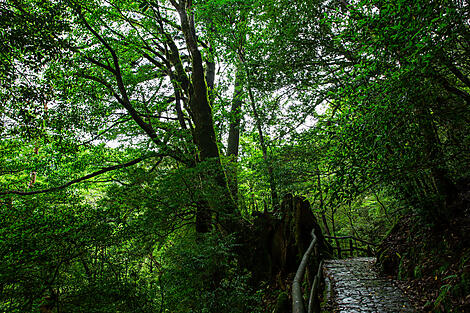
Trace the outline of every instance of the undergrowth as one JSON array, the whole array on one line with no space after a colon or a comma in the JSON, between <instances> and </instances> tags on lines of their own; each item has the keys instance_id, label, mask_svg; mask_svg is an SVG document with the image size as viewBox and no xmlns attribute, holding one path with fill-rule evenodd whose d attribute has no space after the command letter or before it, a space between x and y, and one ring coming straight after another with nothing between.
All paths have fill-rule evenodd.
<instances>
[{"instance_id":1,"label":"undergrowth","mask_svg":"<svg viewBox=\"0 0 470 313\"><path fill-rule=\"evenodd\" d=\"M445 225L433 225L427 224L416 215L409 215L402 219L391 231L379 248L377 264L385 274L398 278L400 286L417 308L419 312L470 312L470 244L468 237L470 230L470 217L462 210L462 215L454 218Z\"/></svg>"}]
</instances>

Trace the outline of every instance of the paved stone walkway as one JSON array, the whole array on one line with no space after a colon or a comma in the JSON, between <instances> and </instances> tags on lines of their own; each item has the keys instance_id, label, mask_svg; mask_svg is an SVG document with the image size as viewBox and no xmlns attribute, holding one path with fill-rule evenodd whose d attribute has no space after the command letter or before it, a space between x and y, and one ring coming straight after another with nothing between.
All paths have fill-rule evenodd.
<instances>
[{"instance_id":1,"label":"paved stone walkway","mask_svg":"<svg viewBox=\"0 0 470 313\"><path fill-rule=\"evenodd\" d=\"M394 286L390 280L380 277L372 267L375 262L375 258L351 258L353 259L331 260L325 261L324 266L324 271L331 284L331 300L333 300L331 311L340 313L372 312L387 313L410 312L414 312L406 297L403 294L400 289Z\"/></svg>"}]
</instances>

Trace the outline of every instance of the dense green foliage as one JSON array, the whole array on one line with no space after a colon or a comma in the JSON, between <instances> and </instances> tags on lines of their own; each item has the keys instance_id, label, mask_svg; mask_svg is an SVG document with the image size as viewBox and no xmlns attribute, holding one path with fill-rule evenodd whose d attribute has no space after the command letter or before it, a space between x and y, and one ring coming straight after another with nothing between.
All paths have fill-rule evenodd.
<instances>
[{"instance_id":1,"label":"dense green foliage","mask_svg":"<svg viewBox=\"0 0 470 313\"><path fill-rule=\"evenodd\" d=\"M271 301L267 286L283 283L255 281L243 256L250 245L242 240L252 231L253 218L261 212L279 218L280 200L289 193L307 197L325 234L351 235L377 244L404 213L411 213L427 225L439 225L470 214L465 196L470 178L470 5L464 0L396 0L333 1L241 0L90 0L8 0L0 3L0 312L262 312Z\"/></svg>"}]
</instances>

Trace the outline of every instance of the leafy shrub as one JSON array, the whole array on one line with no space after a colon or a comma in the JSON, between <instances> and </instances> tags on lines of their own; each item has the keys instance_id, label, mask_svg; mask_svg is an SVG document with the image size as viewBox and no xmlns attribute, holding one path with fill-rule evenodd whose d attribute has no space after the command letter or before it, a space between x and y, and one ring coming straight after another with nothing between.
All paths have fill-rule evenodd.
<instances>
[{"instance_id":1,"label":"leafy shrub","mask_svg":"<svg viewBox=\"0 0 470 313\"><path fill-rule=\"evenodd\" d=\"M175 244L165 251L165 266L162 283L165 294L165 306L168 312L230 312L234 313L251 312L261 312L258 308L260 300L252 288L248 285L249 273L243 271L239 268L234 251L234 238L230 236L223 237L213 234L195 240L195 232L188 232L175 237Z\"/></svg>"}]
</instances>

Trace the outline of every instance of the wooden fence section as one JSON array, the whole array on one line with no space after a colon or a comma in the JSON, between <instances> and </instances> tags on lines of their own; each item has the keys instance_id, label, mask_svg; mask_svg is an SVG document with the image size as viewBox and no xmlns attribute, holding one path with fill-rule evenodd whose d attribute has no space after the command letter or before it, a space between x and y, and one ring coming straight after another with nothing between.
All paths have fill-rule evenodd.
<instances>
[{"instance_id":1,"label":"wooden fence section","mask_svg":"<svg viewBox=\"0 0 470 313\"><path fill-rule=\"evenodd\" d=\"M347 257L362 256L375 256L375 248L377 245L373 243L367 241L353 236L337 236L339 237L331 236L324 236L329 242L332 246L337 258Z\"/></svg>"}]
</instances>

